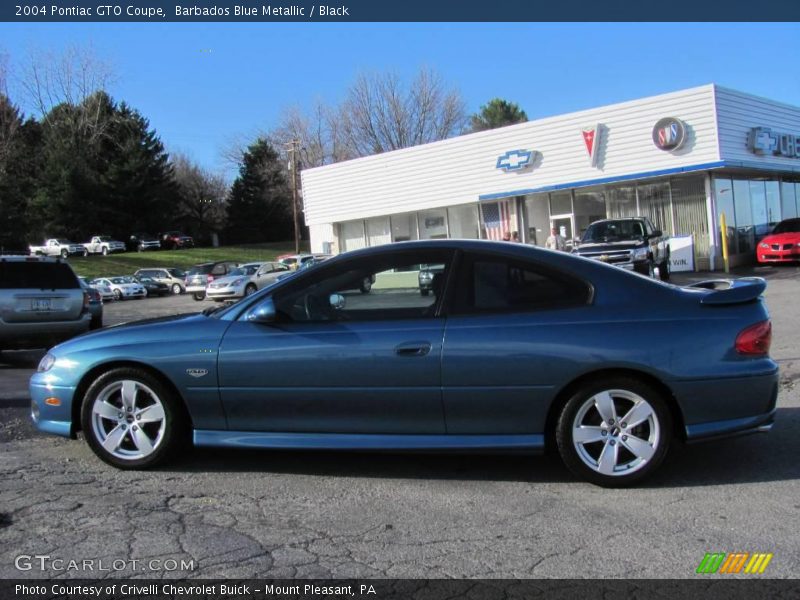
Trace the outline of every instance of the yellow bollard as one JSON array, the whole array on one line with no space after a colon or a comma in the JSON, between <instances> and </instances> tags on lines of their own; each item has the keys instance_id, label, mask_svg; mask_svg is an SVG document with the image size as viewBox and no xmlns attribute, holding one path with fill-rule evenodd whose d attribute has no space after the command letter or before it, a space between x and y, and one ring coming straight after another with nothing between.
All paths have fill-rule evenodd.
<instances>
[{"instance_id":1,"label":"yellow bollard","mask_svg":"<svg viewBox=\"0 0 800 600\"><path fill-rule=\"evenodd\" d=\"M729 255L728 250L727 227L725 214L723 211L719 216L720 222L721 238L724 268L725 273L729 273Z\"/></svg>"}]
</instances>

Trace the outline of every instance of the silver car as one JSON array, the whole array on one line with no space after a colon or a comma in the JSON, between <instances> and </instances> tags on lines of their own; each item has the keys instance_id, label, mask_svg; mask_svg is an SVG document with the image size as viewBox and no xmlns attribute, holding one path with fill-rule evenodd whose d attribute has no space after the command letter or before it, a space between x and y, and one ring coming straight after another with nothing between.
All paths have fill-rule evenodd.
<instances>
[{"instance_id":1,"label":"silver car","mask_svg":"<svg viewBox=\"0 0 800 600\"><path fill-rule=\"evenodd\" d=\"M89 330L90 326L89 298L69 264L60 259L45 257L17 256L2 256L0 260L0 350L41 348L49 347Z\"/></svg>"},{"instance_id":2,"label":"silver car","mask_svg":"<svg viewBox=\"0 0 800 600\"><path fill-rule=\"evenodd\" d=\"M185 292L185 280L186 274L182 269L174 268L146 268L137 270L134 274L135 278L140 278L144 277L152 279L157 282L167 284L171 292L176 295Z\"/></svg>"},{"instance_id":3,"label":"silver car","mask_svg":"<svg viewBox=\"0 0 800 600\"><path fill-rule=\"evenodd\" d=\"M245 264L231 272L226 276L215 280L208 284L206 291L206 297L211 300L220 301L232 299L239 299L254 293L258 290L275 282L281 274L288 273L290 268L278 262L257 262Z\"/></svg>"}]
</instances>

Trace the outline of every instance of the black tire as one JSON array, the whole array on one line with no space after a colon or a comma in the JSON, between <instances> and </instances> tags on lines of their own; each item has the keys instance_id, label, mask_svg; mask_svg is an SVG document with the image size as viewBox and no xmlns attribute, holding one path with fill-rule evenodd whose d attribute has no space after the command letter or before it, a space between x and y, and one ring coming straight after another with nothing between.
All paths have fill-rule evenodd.
<instances>
[{"instance_id":1,"label":"black tire","mask_svg":"<svg viewBox=\"0 0 800 600\"><path fill-rule=\"evenodd\" d=\"M120 301L124 299L122 293L118 290L114 289L113 292L115 299L115 300Z\"/></svg>"},{"instance_id":2,"label":"black tire","mask_svg":"<svg viewBox=\"0 0 800 600\"><path fill-rule=\"evenodd\" d=\"M172 294L177 295L181 294L183 291L179 283L174 283L171 288Z\"/></svg>"},{"instance_id":3,"label":"black tire","mask_svg":"<svg viewBox=\"0 0 800 600\"><path fill-rule=\"evenodd\" d=\"M246 287L244 291L244 295L247 296L251 295L257 291L257 288L255 284L249 283Z\"/></svg>"},{"instance_id":4,"label":"black tire","mask_svg":"<svg viewBox=\"0 0 800 600\"><path fill-rule=\"evenodd\" d=\"M96 330L102 328L103 325L102 320L102 316L98 317L92 317L90 323L90 330Z\"/></svg>"},{"instance_id":5,"label":"black tire","mask_svg":"<svg viewBox=\"0 0 800 600\"><path fill-rule=\"evenodd\" d=\"M63 259L67 259L69 255L69 254L68 250L64 249L62 249L60 253L60 254Z\"/></svg>"},{"instance_id":6,"label":"black tire","mask_svg":"<svg viewBox=\"0 0 800 600\"><path fill-rule=\"evenodd\" d=\"M97 377L86 392L82 399L81 412L81 423L85 438L92 451L104 462L121 469L145 469L150 468L176 455L185 445L189 428L189 421L180 399L157 378L146 371L135 368L124 367L110 370ZM163 408L164 415L163 424L163 432L156 446L150 454L142 458L119 458L104 448L97 436L93 423L93 405L99 394L109 386L123 380L130 380L144 385L155 393Z\"/></svg>"},{"instance_id":7,"label":"black tire","mask_svg":"<svg viewBox=\"0 0 800 600\"><path fill-rule=\"evenodd\" d=\"M82 255L84 258L88 257L88 250L84 250L82 253Z\"/></svg>"},{"instance_id":8,"label":"black tire","mask_svg":"<svg viewBox=\"0 0 800 600\"><path fill-rule=\"evenodd\" d=\"M108 247L104 247L101 249L101 253L103 256L107 256L109 252L108 249Z\"/></svg>"},{"instance_id":9,"label":"black tire","mask_svg":"<svg viewBox=\"0 0 800 600\"><path fill-rule=\"evenodd\" d=\"M571 396L562 410L557 422L555 434L557 447L564 463L578 477L603 487L624 487L640 481L650 475L660 466L667 454L673 433L671 412L661 393L651 385L630 377L600 378L584 385ZM600 412L594 403L576 424L576 419L596 395L605 391L613 391L609 396L619 414L619 422L611 424L601 420ZM626 429L622 419L632 403L623 394L637 397L647 403L652 420ZM597 428L602 437L598 437L598 441L582 445L582 455L578 450L572 434L575 424ZM615 464L620 470L613 474L600 473L601 457L609 447L615 459ZM648 456L645 460L628 450L633 439L646 442ZM596 466L592 467L586 461L596 460ZM596 425L588 425L587 420L593 419ZM648 435L648 441L639 437ZM625 460L629 455L634 462Z\"/></svg>"},{"instance_id":10,"label":"black tire","mask_svg":"<svg viewBox=\"0 0 800 600\"><path fill-rule=\"evenodd\" d=\"M362 282L359 289L360 289L361 293L365 294L370 292L372 287L372 282L370 277L366 277Z\"/></svg>"},{"instance_id":11,"label":"black tire","mask_svg":"<svg viewBox=\"0 0 800 600\"><path fill-rule=\"evenodd\" d=\"M666 282L670 280L670 260L668 256L663 262L659 264L659 276L661 280Z\"/></svg>"},{"instance_id":12,"label":"black tire","mask_svg":"<svg viewBox=\"0 0 800 600\"><path fill-rule=\"evenodd\" d=\"M430 291L431 290L425 289L421 289L420 292L423 297L428 296Z\"/></svg>"},{"instance_id":13,"label":"black tire","mask_svg":"<svg viewBox=\"0 0 800 600\"><path fill-rule=\"evenodd\" d=\"M201 301L205 299L205 292L193 292L193 297L195 301Z\"/></svg>"},{"instance_id":14,"label":"black tire","mask_svg":"<svg viewBox=\"0 0 800 600\"><path fill-rule=\"evenodd\" d=\"M140 243L137 247L137 251L139 252L143 252L144 250L144 248Z\"/></svg>"}]
</instances>

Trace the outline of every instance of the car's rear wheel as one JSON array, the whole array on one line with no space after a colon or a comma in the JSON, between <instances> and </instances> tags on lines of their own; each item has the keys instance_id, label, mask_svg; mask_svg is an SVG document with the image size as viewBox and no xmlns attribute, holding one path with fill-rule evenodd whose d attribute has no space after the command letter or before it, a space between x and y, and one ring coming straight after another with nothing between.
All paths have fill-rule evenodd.
<instances>
[{"instance_id":1,"label":"car's rear wheel","mask_svg":"<svg viewBox=\"0 0 800 600\"><path fill-rule=\"evenodd\" d=\"M201 301L205 299L205 292L193 292L193 297L195 301Z\"/></svg>"},{"instance_id":2,"label":"car's rear wheel","mask_svg":"<svg viewBox=\"0 0 800 600\"><path fill-rule=\"evenodd\" d=\"M257 287L253 284L252 283L247 285L244 291L245 296L247 296L251 295L257 291Z\"/></svg>"},{"instance_id":3,"label":"car's rear wheel","mask_svg":"<svg viewBox=\"0 0 800 600\"><path fill-rule=\"evenodd\" d=\"M69 255L69 254L68 250L64 249L62 249L60 253L60 254L63 259L67 259Z\"/></svg>"},{"instance_id":4,"label":"car's rear wheel","mask_svg":"<svg viewBox=\"0 0 800 600\"><path fill-rule=\"evenodd\" d=\"M670 260L668 255L663 262L659 264L659 276L662 281L669 281L670 277Z\"/></svg>"},{"instance_id":5,"label":"car's rear wheel","mask_svg":"<svg viewBox=\"0 0 800 600\"><path fill-rule=\"evenodd\" d=\"M668 407L658 390L640 380L624 377L602 379L583 386L568 400L561 413L556 428L556 442L563 461L574 474L595 484L607 487L622 487L641 480L657 469L667 454L672 434L672 418Z\"/></svg>"},{"instance_id":6,"label":"car's rear wheel","mask_svg":"<svg viewBox=\"0 0 800 600\"><path fill-rule=\"evenodd\" d=\"M136 469L152 467L175 453L183 442L187 424L178 399L155 377L143 370L132 368L118 368L104 373L93 382L84 396L81 415L81 424L88 444L98 457L109 464L122 469Z\"/></svg>"},{"instance_id":7,"label":"car's rear wheel","mask_svg":"<svg viewBox=\"0 0 800 600\"><path fill-rule=\"evenodd\" d=\"M182 293L182 289L179 283L174 283L171 287L172 294L177 295L181 294Z\"/></svg>"},{"instance_id":8,"label":"car's rear wheel","mask_svg":"<svg viewBox=\"0 0 800 600\"><path fill-rule=\"evenodd\" d=\"M107 256L109 252L108 247L103 247L101 251L101 252L103 256Z\"/></svg>"},{"instance_id":9,"label":"car's rear wheel","mask_svg":"<svg viewBox=\"0 0 800 600\"><path fill-rule=\"evenodd\" d=\"M121 291L117 289L116 288L113 292L115 300L120 301L123 299L123 296Z\"/></svg>"}]
</instances>

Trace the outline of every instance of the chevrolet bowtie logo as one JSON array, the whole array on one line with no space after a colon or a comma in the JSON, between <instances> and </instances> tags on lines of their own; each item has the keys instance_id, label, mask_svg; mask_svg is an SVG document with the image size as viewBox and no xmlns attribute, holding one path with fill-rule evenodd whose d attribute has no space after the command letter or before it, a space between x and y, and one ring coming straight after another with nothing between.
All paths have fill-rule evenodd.
<instances>
[{"instance_id":1,"label":"chevrolet bowtie logo","mask_svg":"<svg viewBox=\"0 0 800 600\"><path fill-rule=\"evenodd\" d=\"M511 150L498 157L496 165L496 168L501 169L507 172L521 170L531 165L533 161L534 153L533 151L525 150L519 149L521 150Z\"/></svg>"}]
</instances>

